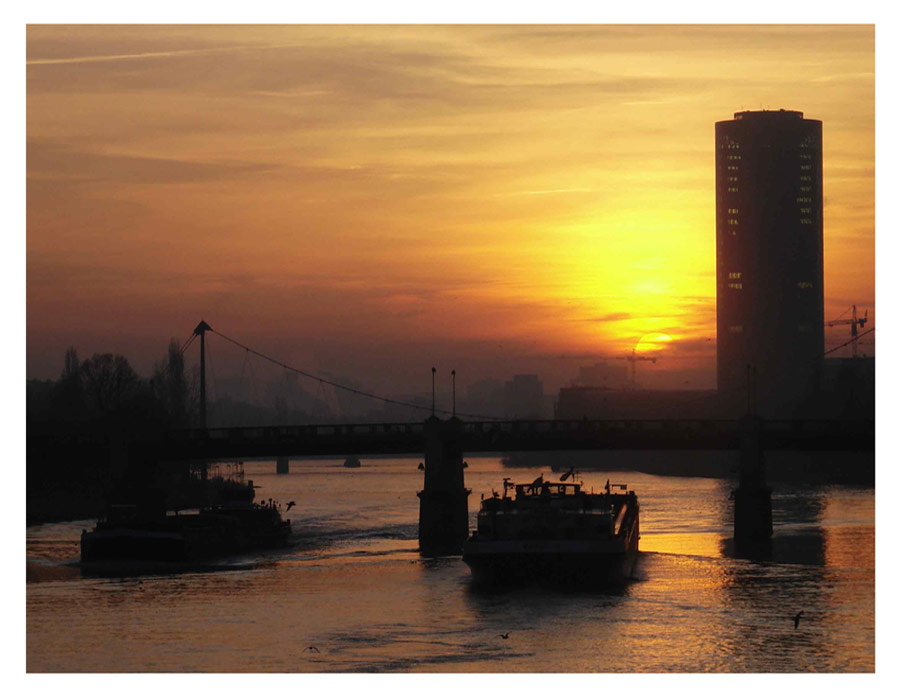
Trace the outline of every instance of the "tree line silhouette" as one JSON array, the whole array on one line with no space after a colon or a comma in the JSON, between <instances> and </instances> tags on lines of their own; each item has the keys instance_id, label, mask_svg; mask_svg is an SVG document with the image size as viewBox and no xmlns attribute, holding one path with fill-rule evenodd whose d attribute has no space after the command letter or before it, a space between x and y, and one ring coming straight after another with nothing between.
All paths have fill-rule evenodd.
<instances>
[{"instance_id":1,"label":"tree line silhouette","mask_svg":"<svg viewBox=\"0 0 900 700\"><path fill-rule=\"evenodd\" d=\"M58 381L29 381L27 400L27 425L29 434L104 433L124 432L129 434L191 426L197 422L199 398L197 377L186 375L184 358L177 341L173 339L164 358L156 363L150 379L140 378L124 356L110 353L96 354L80 362L76 350L71 346L65 353L63 371Z\"/></svg>"},{"instance_id":2,"label":"tree line silhouette","mask_svg":"<svg viewBox=\"0 0 900 700\"><path fill-rule=\"evenodd\" d=\"M26 458L27 521L32 522L95 517L101 509L104 492L110 488L110 453L101 449L76 449L80 444L108 445L164 430L191 427L199 421L199 382L195 372L187 373L180 344L172 338L165 356L156 363L149 379L141 378L122 354L98 353L81 361L74 347L66 349L61 375L58 380L27 382L26 412L27 451ZM61 459L57 447L68 442L72 446Z\"/></svg>"}]
</instances>

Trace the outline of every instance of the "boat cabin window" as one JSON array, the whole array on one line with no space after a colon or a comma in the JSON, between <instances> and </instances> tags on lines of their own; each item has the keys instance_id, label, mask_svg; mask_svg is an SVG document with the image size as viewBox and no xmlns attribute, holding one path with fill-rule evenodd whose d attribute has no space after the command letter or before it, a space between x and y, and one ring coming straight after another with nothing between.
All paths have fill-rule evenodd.
<instances>
[{"instance_id":1,"label":"boat cabin window","mask_svg":"<svg viewBox=\"0 0 900 700\"><path fill-rule=\"evenodd\" d=\"M545 482L523 485L516 485L516 497L526 496L549 495L554 496L573 495L581 493L581 485L572 483L562 483Z\"/></svg>"}]
</instances>

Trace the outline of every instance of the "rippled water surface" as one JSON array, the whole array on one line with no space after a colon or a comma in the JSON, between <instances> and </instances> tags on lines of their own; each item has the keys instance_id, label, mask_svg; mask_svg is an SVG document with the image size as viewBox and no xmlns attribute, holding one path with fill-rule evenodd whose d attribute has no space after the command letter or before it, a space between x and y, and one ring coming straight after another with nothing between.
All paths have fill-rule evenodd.
<instances>
[{"instance_id":1,"label":"rippled water surface","mask_svg":"<svg viewBox=\"0 0 900 700\"><path fill-rule=\"evenodd\" d=\"M470 589L468 568L458 557L424 560L417 553L418 490L422 486L416 458L365 459L360 469L343 469L340 460L292 461L290 475L276 475L274 462L246 463L246 475L262 487L258 496L297 503L290 513L294 534L288 549L221 561L211 571L123 578L84 578L77 567L79 532L93 523L75 522L27 528L27 671L415 672L874 671L874 489L867 488L779 486L773 495L776 536L770 553L756 561L732 556L729 481L715 479L659 477L638 473L614 474L637 492L641 505L641 550L634 579L619 592L569 593L531 589L489 593ZM480 494L500 485L503 476L532 480L540 470L505 470L495 458L468 458L467 485L474 490L469 505L473 522ZM584 473L585 486L600 490L609 474ZM797 630L791 618L799 610L805 611Z\"/></svg>"}]
</instances>

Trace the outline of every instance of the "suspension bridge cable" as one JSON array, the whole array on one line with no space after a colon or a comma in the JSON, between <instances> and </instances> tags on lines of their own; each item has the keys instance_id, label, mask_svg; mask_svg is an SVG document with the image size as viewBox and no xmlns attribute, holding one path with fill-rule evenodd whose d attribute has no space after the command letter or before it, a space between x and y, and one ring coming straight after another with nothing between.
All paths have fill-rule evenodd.
<instances>
[{"instance_id":1,"label":"suspension bridge cable","mask_svg":"<svg viewBox=\"0 0 900 700\"><path fill-rule=\"evenodd\" d=\"M190 338L184 344L181 349L181 353L184 354L193 342L197 336L197 334L192 334Z\"/></svg>"},{"instance_id":2,"label":"suspension bridge cable","mask_svg":"<svg viewBox=\"0 0 900 700\"><path fill-rule=\"evenodd\" d=\"M278 360L253 349L234 339L229 337L211 328L210 331L237 346L274 364L303 376L354 394L396 405L431 412L431 407L411 403L378 395L353 388L312 374L286 364ZM487 420L501 420L495 417L477 414L468 414L457 411L456 415ZM434 413L452 414L451 410L435 408Z\"/></svg>"},{"instance_id":3,"label":"suspension bridge cable","mask_svg":"<svg viewBox=\"0 0 900 700\"><path fill-rule=\"evenodd\" d=\"M382 401L386 403L424 411L432 411L429 407L382 396L356 389L312 374L291 366L253 349L220 332L210 328L210 331L235 345L276 365L305 377L318 381L320 390L323 384L361 396ZM676 404L676 407L698 402L711 400L740 391L746 391L744 387L737 387L733 389L713 393L709 395L695 398ZM464 417L498 421L503 419L493 416L465 413L457 411L456 414ZM828 355L852 343L852 339L825 352L823 356ZM875 331L874 327L858 335L856 341ZM434 413L450 414L451 410L435 408ZM187 349L196 337L195 333L184 346L183 351Z\"/></svg>"}]
</instances>

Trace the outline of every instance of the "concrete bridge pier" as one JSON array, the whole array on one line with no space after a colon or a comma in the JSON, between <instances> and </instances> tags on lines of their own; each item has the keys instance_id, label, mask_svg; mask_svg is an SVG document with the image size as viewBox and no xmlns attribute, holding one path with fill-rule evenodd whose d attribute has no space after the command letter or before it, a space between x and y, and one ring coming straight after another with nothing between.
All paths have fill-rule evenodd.
<instances>
[{"instance_id":1,"label":"concrete bridge pier","mask_svg":"<svg viewBox=\"0 0 900 700\"><path fill-rule=\"evenodd\" d=\"M756 415L747 415L739 423L740 439L739 486L734 492L734 539L737 544L767 542L773 535L771 497L771 488L766 484L762 438L762 419Z\"/></svg>"},{"instance_id":2,"label":"concrete bridge pier","mask_svg":"<svg viewBox=\"0 0 900 700\"><path fill-rule=\"evenodd\" d=\"M276 459L276 474L289 474L289 456L279 455Z\"/></svg>"},{"instance_id":3,"label":"concrete bridge pier","mask_svg":"<svg viewBox=\"0 0 900 700\"><path fill-rule=\"evenodd\" d=\"M432 416L425 421L424 429L425 433L424 489L417 494L420 500L419 525L419 546L421 554L428 556L459 554L468 534L468 497L470 490L465 488L463 471L464 467L462 449L462 422L454 417L444 421Z\"/></svg>"}]
</instances>

